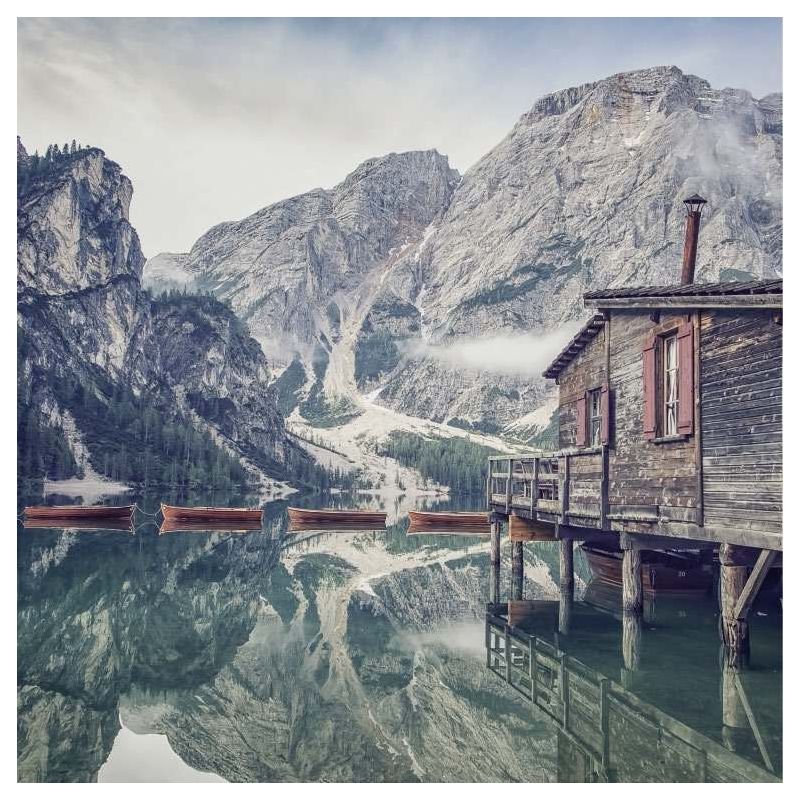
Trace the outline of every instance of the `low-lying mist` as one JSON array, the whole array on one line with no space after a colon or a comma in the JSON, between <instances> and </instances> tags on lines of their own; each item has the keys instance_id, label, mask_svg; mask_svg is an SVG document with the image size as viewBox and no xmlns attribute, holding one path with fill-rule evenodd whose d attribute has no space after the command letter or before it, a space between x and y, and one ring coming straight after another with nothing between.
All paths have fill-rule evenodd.
<instances>
[{"instance_id":1,"label":"low-lying mist","mask_svg":"<svg viewBox=\"0 0 800 800\"><path fill-rule=\"evenodd\" d=\"M407 346L407 355L415 359L430 358L452 367L526 377L540 377L542 372L581 326L582 322L577 320L552 330L474 338L462 338L446 344L432 344L417 340Z\"/></svg>"}]
</instances>

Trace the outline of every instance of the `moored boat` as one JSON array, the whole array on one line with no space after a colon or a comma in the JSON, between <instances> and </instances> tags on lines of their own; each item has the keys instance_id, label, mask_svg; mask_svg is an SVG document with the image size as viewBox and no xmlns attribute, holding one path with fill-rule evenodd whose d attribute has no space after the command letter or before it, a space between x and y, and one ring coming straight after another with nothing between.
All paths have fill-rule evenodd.
<instances>
[{"instance_id":1,"label":"moored boat","mask_svg":"<svg viewBox=\"0 0 800 800\"><path fill-rule=\"evenodd\" d=\"M165 518L159 529L159 534L178 532L215 532L242 533L262 530L261 519L250 520L246 519L236 520L194 520L173 518L169 519Z\"/></svg>"},{"instance_id":2,"label":"moored boat","mask_svg":"<svg viewBox=\"0 0 800 800\"><path fill-rule=\"evenodd\" d=\"M440 529L449 527L460 528L485 527L487 534L490 529L487 512L443 512L409 511L410 523L417 528L428 526Z\"/></svg>"},{"instance_id":3,"label":"moored boat","mask_svg":"<svg viewBox=\"0 0 800 800\"><path fill-rule=\"evenodd\" d=\"M86 519L96 519L129 518L134 514L135 505L127 505L125 506L32 506L24 508L24 518L29 519L59 519L63 520Z\"/></svg>"},{"instance_id":4,"label":"moored boat","mask_svg":"<svg viewBox=\"0 0 800 800\"><path fill-rule=\"evenodd\" d=\"M23 519L23 528L27 530L60 529L75 531L124 531L132 534L135 533L132 517L88 518L83 519L72 517L32 517Z\"/></svg>"},{"instance_id":5,"label":"moored boat","mask_svg":"<svg viewBox=\"0 0 800 800\"><path fill-rule=\"evenodd\" d=\"M243 508L211 507L186 507L172 506L161 503L161 510L164 520L209 521L219 520L230 521L261 521L263 509Z\"/></svg>"},{"instance_id":6,"label":"moored boat","mask_svg":"<svg viewBox=\"0 0 800 800\"><path fill-rule=\"evenodd\" d=\"M377 527L385 527L386 513L382 512L345 509L306 509L290 507L287 509L290 521L294 524L300 524L307 525L313 523L322 523L328 525L336 525L345 529L351 523L363 528L366 525L373 525Z\"/></svg>"},{"instance_id":7,"label":"moored boat","mask_svg":"<svg viewBox=\"0 0 800 800\"><path fill-rule=\"evenodd\" d=\"M644 550L642 554L642 565L641 570L643 590L648 593L702 594L709 591L713 582L713 573L710 564L703 562L698 555L687 552L677 553L650 551ZM593 576L604 583L617 587L622 587L622 552L585 544L581 546L585 554Z\"/></svg>"}]
</instances>

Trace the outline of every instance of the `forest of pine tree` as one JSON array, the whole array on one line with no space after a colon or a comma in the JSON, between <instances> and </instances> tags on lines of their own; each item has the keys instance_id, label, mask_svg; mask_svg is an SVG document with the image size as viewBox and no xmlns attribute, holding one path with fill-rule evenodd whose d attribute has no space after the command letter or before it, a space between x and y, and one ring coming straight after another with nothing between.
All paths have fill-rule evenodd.
<instances>
[{"instance_id":1,"label":"forest of pine tree","mask_svg":"<svg viewBox=\"0 0 800 800\"><path fill-rule=\"evenodd\" d=\"M470 494L484 491L488 456L497 454L493 450L460 437L446 438L427 438L407 432L395 431L378 448L379 455L389 456L405 466L416 468L424 478L450 487L452 494Z\"/></svg>"},{"instance_id":2,"label":"forest of pine tree","mask_svg":"<svg viewBox=\"0 0 800 800\"><path fill-rule=\"evenodd\" d=\"M49 176L69 162L92 148L81 145L73 139L71 143L66 143L62 146L55 144L49 145L44 155L40 155L38 150L28 157L28 161L17 161L17 186L18 196L25 194L36 182Z\"/></svg>"}]
</instances>

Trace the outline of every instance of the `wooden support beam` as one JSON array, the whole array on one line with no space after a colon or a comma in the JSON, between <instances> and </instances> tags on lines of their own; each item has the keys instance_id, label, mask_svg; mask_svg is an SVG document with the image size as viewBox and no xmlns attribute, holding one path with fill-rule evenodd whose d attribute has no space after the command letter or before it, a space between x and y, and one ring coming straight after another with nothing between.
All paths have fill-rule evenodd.
<instances>
[{"instance_id":1,"label":"wooden support beam","mask_svg":"<svg viewBox=\"0 0 800 800\"><path fill-rule=\"evenodd\" d=\"M512 501L513 473L513 458L508 458L508 475L506 479L506 513L510 513Z\"/></svg>"},{"instance_id":2,"label":"wooden support beam","mask_svg":"<svg viewBox=\"0 0 800 800\"><path fill-rule=\"evenodd\" d=\"M609 506L608 493L609 469L609 449L607 444L602 446L601 461L600 498L600 515L599 526L602 531L608 529L608 523L607 518ZM610 403L610 389L606 400Z\"/></svg>"},{"instance_id":3,"label":"wooden support beam","mask_svg":"<svg viewBox=\"0 0 800 800\"><path fill-rule=\"evenodd\" d=\"M501 523L496 519L491 522L490 529L490 563L499 565L500 561L500 527Z\"/></svg>"},{"instance_id":4,"label":"wooden support beam","mask_svg":"<svg viewBox=\"0 0 800 800\"><path fill-rule=\"evenodd\" d=\"M722 544L719 551L720 569L720 604L722 637L728 661L731 665L739 665L746 657L749 650L749 631L746 619L739 619L736 615L737 602L742 594L748 581L748 563L750 555L747 549L728 544Z\"/></svg>"},{"instance_id":5,"label":"wooden support beam","mask_svg":"<svg viewBox=\"0 0 800 800\"><path fill-rule=\"evenodd\" d=\"M537 701L538 668L537 659L536 638L533 636L529 636L529 676L531 687L531 700L535 705Z\"/></svg>"},{"instance_id":6,"label":"wooden support beam","mask_svg":"<svg viewBox=\"0 0 800 800\"><path fill-rule=\"evenodd\" d=\"M531 487L531 516L534 521L538 518L537 507L539 491L539 459L534 457L533 468L533 475Z\"/></svg>"},{"instance_id":7,"label":"wooden support beam","mask_svg":"<svg viewBox=\"0 0 800 800\"><path fill-rule=\"evenodd\" d=\"M570 635L572 613L574 601L573 592L573 587L566 588L562 586L559 600L558 617L558 631L560 635L566 636Z\"/></svg>"},{"instance_id":8,"label":"wooden support beam","mask_svg":"<svg viewBox=\"0 0 800 800\"><path fill-rule=\"evenodd\" d=\"M733 670L733 681L742 706L762 758L766 767L770 772L774 772L774 767L771 760L755 716L740 676L737 671Z\"/></svg>"},{"instance_id":9,"label":"wooden support beam","mask_svg":"<svg viewBox=\"0 0 800 800\"><path fill-rule=\"evenodd\" d=\"M512 599L517 600L522 600L524 577L523 543L519 541L512 541Z\"/></svg>"},{"instance_id":10,"label":"wooden support beam","mask_svg":"<svg viewBox=\"0 0 800 800\"><path fill-rule=\"evenodd\" d=\"M500 564L490 558L490 602L495 604L500 602Z\"/></svg>"},{"instance_id":11,"label":"wooden support beam","mask_svg":"<svg viewBox=\"0 0 800 800\"><path fill-rule=\"evenodd\" d=\"M643 593L641 571L641 551L637 548L623 550L622 572L623 590L622 594L623 610L626 614L640 615L643 610Z\"/></svg>"},{"instance_id":12,"label":"wooden support beam","mask_svg":"<svg viewBox=\"0 0 800 800\"><path fill-rule=\"evenodd\" d=\"M572 593L574 586L574 544L572 539L563 539L560 543L559 551L560 581L562 591L568 591Z\"/></svg>"},{"instance_id":13,"label":"wooden support beam","mask_svg":"<svg viewBox=\"0 0 800 800\"><path fill-rule=\"evenodd\" d=\"M733 615L736 620L746 620L753 602L778 554L776 551L762 550L750 575L734 607Z\"/></svg>"},{"instance_id":14,"label":"wooden support beam","mask_svg":"<svg viewBox=\"0 0 800 800\"><path fill-rule=\"evenodd\" d=\"M567 511L569 506L570 454L565 454L561 460L560 478L559 485L559 499L560 503L559 520L562 524L567 523Z\"/></svg>"},{"instance_id":15,"label":"wooden support beam","mask_svg":"<svg viewBox=\"0 0 800 800\"><path fill-rule=\"evenodd\" d=\"M526 519L516 515L512 514L509 519L509 537L512 542L541 541L556 541L556 525Z\"/></svg>"},{"instance_id":16,"label":"wooden support beam","mask_svg":"<svg viewBox=\"0 0 800 800\"><path fill-rule=\"evenodd\" d=\"M702 528L704 522L704 496L703 473L702 422L702 386L701 363L701 347L702 311L698 310L693 316L694 334L694 413L694 430L696 489L696 524Z\"/></svg>"}]
</instances>

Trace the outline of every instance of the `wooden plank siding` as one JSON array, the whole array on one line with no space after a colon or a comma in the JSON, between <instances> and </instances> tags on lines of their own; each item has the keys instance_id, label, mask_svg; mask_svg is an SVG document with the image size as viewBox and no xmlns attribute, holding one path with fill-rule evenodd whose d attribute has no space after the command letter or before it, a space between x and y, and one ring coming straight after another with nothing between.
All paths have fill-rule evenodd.
<instances>
[{"instance_id":1,"label":"wooden plank siding","mask_svg":"<svg viewBox=\"0 0 800 800\"><path fill-rule=\"evenodd\" d=\"M575 447L577 428L577 412L579 400L583 399L587 390L598 388L606 384L605 332L601 331L584 348L564 370L559 378L559 445L563 448Z\"/></svg>"},{"instance_id":2,"label":"wooden plank siding","mask_svg":"<svg viewBox=\"0 0 800 800\"><path fill-rule=\"evenodd\" d=\"M768 311L737 312L726 309L703 312L701 323L701 382L704 519L706 524L731 527L754 526L765 532L780 534L782 530L782 328Z\"/></svg>"},{"instance_id":3,"label":"wooden plank siding","mask_svg":"<svg viewBox=\"0 0 800 800\"><path fill-rule=\"evenodd\" d=\"M489 507L547 523L625 533L660 535L672 538L734 543L754 547L782 549L782 449L781 364L782 328L773 309L753 308L688 310L616 309L607 312L606 322L559 371L559 452L512 457L512 480L507 484L509 459L493 458L490 465ZM675 437L647 438L644 415L644 350L651 338L685 328L693 324L692 393L698 400L688 421L689 433ZM608 442L601 447L576 446L578 408L588 390L609 386ZM504 485L511 494L510 501L501 495ZM680 369L686 370L686 353Z\"/></svg>"}]
</instances>

